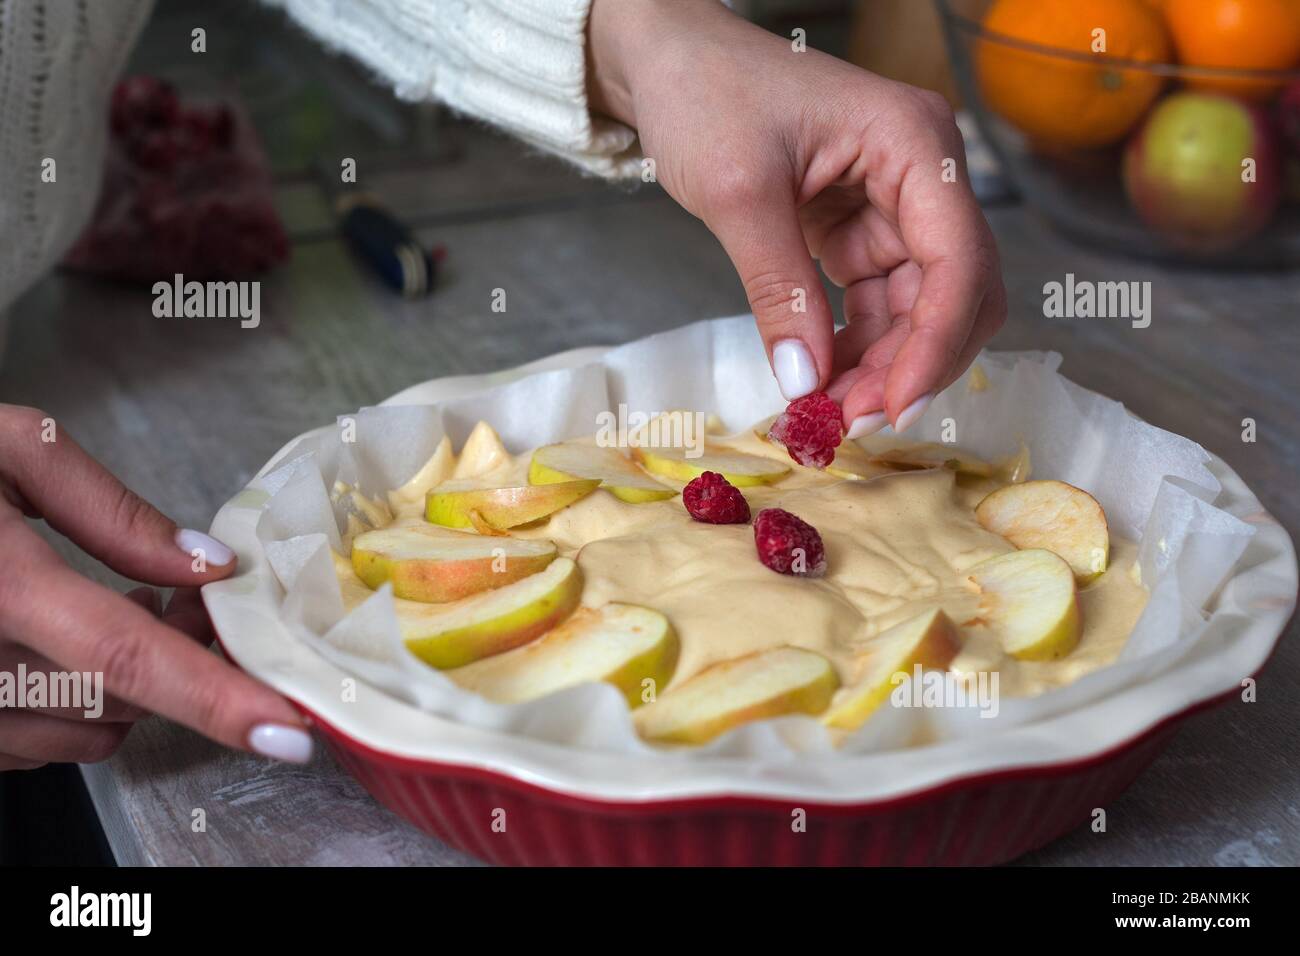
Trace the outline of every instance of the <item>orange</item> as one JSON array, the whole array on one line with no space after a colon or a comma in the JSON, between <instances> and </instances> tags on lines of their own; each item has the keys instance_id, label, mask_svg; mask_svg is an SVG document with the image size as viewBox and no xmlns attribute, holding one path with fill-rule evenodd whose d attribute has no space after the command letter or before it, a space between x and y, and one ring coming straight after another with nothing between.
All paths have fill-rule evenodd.
<instances>
[{"instance_id":1,"label":"orange","mask_svg":"<svg viewBox=\"0 0 1300 956\"><path fill-rule=\"evenodd\" d=\"M1180 61L1184 66L1271 70L1286 70L1300 65L1300 0L1165 0L1164 11ZM1282 83L1234 78L1188 76L1186 83L1197 89L1222 92L1254 100L1267 99Z\"/></svg>"},{"instance_id":2,"label":"orange","mask_svg":"<svg viewBox=\"0 0 1300 956\"><path fill-rule=\"evenodd\" d=\"M1146 0L995 0L983 20L985 31L1066 53L1062 55L1023 49L989 38L979 41L976 53L976 73L984 102L1038 144L1068 147L1102 147L1118 141L1136 124L1164 86L1164 78L1141 68L1115 62L1164 63L1172 57L1172 47L1161 14Z\"/></svg>"}]
</instances>

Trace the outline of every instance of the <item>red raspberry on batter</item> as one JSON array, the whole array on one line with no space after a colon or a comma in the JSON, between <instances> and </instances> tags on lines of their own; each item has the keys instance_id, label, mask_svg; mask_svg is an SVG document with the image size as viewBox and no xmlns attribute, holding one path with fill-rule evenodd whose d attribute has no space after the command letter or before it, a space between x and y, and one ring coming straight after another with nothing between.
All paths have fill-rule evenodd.
<instances>
[{"instance_id":1,"label":"red raspberry on batter","mask_svg":"<svg viewBox=\"0 0 1300 956\"><path fill-rule=\"evenodd\" d=\"M746 523L750 517L750 509L742 493L719 473L706 471L686 485L682 492L683 501L688 512L694 520L715 524Z\"/></svg>"},{"instance_id":2,"label":"red raspberry on batter","mask_svg":"<svg viewBox=\"0 0 1300 956\"><path fill-rule=\"evenodd\" d=\"M816 392L793 401L773 424L769 432L769 437L785 446L791 458L801 465L823 469L833 461L835 452L843 437L842 412L838 405L824 392Z\"/></svg>"},{"instance_id":3,"label":"red raspberry on batter","mask_svg":"<svg viewBox=\"0 0 1300 956\"><path fill-rule=\"evenodd\" d=\"M823 574L826 568L825 550L820 534L813 527L796 516L782 509L771 508L760 511L754 520L755 543L759 559L766 567L779 573L814 577Z\"/></svg>"}]
</instances>

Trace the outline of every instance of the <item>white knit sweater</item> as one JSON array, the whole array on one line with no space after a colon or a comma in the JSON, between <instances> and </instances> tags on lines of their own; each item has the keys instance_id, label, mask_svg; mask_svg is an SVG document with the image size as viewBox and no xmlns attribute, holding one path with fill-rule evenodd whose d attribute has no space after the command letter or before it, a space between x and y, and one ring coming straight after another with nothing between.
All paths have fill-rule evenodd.
<instances>
[{"instance_id":1,"label":"white knit sweater","mask_svg":"<svg viewBox=\"0 0 1300 956\"><path fill-rule=\"evenodd\" d=\"M407 99L437 99L458 112L492 123L591 172L608 176L634 175L639 169L635 132L623 125L589 114L586 103L584 35L591 0L263 0L284 9L292 19L324 43L356 57ZM0 313L59 260L87 222L98 191L107 124L108 97L153 0L0 0ZM56 182L40 181L45 158L55 159Z\"/></svg>"}]
</instances>

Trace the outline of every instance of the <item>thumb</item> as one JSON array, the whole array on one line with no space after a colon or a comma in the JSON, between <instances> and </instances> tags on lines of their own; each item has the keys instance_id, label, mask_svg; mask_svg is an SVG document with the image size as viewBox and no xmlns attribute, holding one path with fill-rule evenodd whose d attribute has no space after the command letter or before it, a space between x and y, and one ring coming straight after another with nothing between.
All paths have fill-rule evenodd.
<instances>
[{"instance_id":1,"label":"thumb","mask_svg":"<svg viewBox=\"0 0 1300 956\"><path fill-rule=\"evenodd\" d=\"M16 427L7 434L5 450L10 477L25 502L51 526L93 556L126 577L160 586L195 586L227 576L234 569L235 556L230 548L203 532L178 528L174 522L125 486L61 429L50 430L35 423L50 421L39 412L31 411L33 428Z\"/></svg>"},{"instance_id":2,"label":"thumb","mask_svg":"<svg viewBox=\"0 0 1300 956\"><path fill-rule=\"evenodd\" d=\"M818 390L830 377L833 361L833 316L817 269L809 252L792 198L766 196L755 202L735 203L729 214L708 223L739 273L781 392L788 402Z\"/></svg>"}]
</instances>

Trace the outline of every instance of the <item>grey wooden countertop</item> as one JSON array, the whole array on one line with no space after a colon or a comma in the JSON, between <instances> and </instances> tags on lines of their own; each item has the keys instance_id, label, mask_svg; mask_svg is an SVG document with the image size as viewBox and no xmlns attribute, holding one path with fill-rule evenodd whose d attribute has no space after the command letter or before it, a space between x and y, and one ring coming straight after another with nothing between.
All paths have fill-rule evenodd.
<instances>
[{"instance_id":1,"label":"grey wooden countertop","mask_svg":"<svg viewBox=\"0 0 1300 956\"><path fill-rule=\"evenodd\" d=\"M447 244L450 254L438 293L426 302L403 303L362 272L328 230L305 230L291 263L263 281L261 327L245 330L231 320L154 318L150 294L60 274L45 279L15 307L0 370L0 400L43 407L125 481L185 526L206 528L214 512L290 437L420 381L449 374L500 369L576 346L619 343L698 319L747 311L741 287L720 249L705 228L656 190L629 191L589 180L485 133L455 128L462 159L444 168L391 173L376 185L412 220L432 222L420 238ZM1205 274L1116 259L1072 245L1017 206L991 211L1010 292L1010 319L995 346L1059 350L1070 378L1124 402L1143 419L1200 441L1235 467L1293 536L1300 527L1295 475L1300 472L1299 334L1296 277L1279 274ZM406 825L375 802L325 755L305 767L292 767L221 749L180 728L154 718L138 725L116 757L84 772L117 858L123 864L459 864L473 861ZM1289 632L1259 683L1258 703L1232 703L1187 721L1168 751L1110 808L1108 833L1081 829L1024 860L1039 864L1293 864L1300 860L1300 764L1294 734L1300 723L1300 645ZM1154 321L1144 330L1116 320L1045 320L1042 285L1069 272L1083 279L1152 281ZM282 190L281 201L294 221L326 220L313 186ZM128 584L59 540L56 544L75 566L122 589ZM1258 443L1243 444L1241 420L1258 421ZM490 311L494 288L508 291L508 312ZM191 832L195 808L206 810L207 832Z\"/></svg>"}]
</instances>

